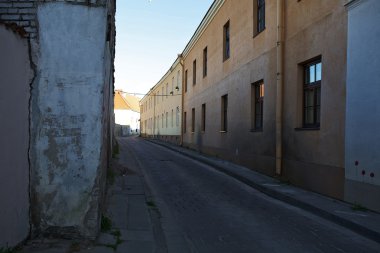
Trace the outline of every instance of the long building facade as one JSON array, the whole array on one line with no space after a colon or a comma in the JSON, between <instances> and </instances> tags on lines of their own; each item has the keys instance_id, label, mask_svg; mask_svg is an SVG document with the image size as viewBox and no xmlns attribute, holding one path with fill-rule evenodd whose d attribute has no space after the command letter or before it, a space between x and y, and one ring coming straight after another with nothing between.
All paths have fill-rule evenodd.
<instances>
[{"instance_id":1,"label":"long building facade","mask_svg":"<svg viewBox=\"0 0 380 253\"><path fill-rule=\"evenodd\" d=\"M144 137L152 137L177 144L181 144L182 98L182 61L180 57L178 57L166 74L161 79L143 98L140 102L141 122L140 120L141 135Z\"/></svg>"},{"instance_id":2,"label":"long building facade","mask_svg":"<svg viewBox=\"0 0 380 253\"><path fill-rule=\"evenodd\" d=\"M358 118L373 122L373 115L360 115L356 108L357 94L364 91L351 84L357 81L352 73L347 73L347 68L353 72L356 60L361 54L348 49L348 42L355 46L362 41L360 36L347 36L349 26L353 35L357 34L355 27L362 23L359 15L364 7L373 8L375 14L377 5L369 1L325 0L314 1L300 0L242 0L238 2L233 0L215 0L180 56L183 74L181 145L209 155L220 157L270 176L277 177L284 181L333 198L360 204L379 211L379 185L376 179L376 153L366 153L360 144ZM363 32L374 44L379 37L376 28L378 17L373 14L367 29L371 29L372 33ZM161 120L150 114L145 125L151 130L149 136L155 137L159 132L154 123ZM360 166L353 156L358 150L362 150L365 178L357 176ZM367 137L374 133L378 122L374 121ZM347 75L349 79L349 90L345 90ZM353 10L358 1L364 5ZM351 56L351 62L347 64L347 55ZM351 112L356 112L357 118L352 118ZM160 91L155 85L153 94ZM346 91L351 99L346 102ZM367 103L364 107L370 107L371 102ZM160 107L160 111L164 111L166 107ZM148 101L147 106L153 108Z\"/></svg>"},{"instance_id":3,"label":"long building facade","mask_svg":"<svg viewBox=\"0 0 380 253\"><path fill-rule=\"evenodd\" d=\"M264 1L243 0L237 4L232 0L215 1L209 12L183 53L185 74L184 113L186 117L183 136L183 145L211 155L216 155L272 176L278 175L296 185L340 199L344 197L344 139L345 93L346 39L347 19L344 1L299 1L295 0L281 1L268 0Z\"/></svg>"}]
</instances>

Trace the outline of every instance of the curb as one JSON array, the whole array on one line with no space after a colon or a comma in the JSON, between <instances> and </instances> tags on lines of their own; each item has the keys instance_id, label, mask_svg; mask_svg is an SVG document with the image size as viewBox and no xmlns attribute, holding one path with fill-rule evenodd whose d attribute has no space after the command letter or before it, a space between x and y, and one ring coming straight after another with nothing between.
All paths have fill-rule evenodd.
<instances>
[{"instance_id":1,"label":"curb","mask_svg":"<svg viewBox=\"0 0 380 253\"><path fill-rule=\"evenodd\" d=\"M357 233L365 237L378 243L380 243L380 233L378 232L339 216L333 213L320 208L318 206L310 204L290 196L264 186L237 173L235 173L227 169L227 165L225 166L219 164L213 161L206 157L202 154L197 155L182 151L180 146L176 147L172 147L171 144L162 143L161 141L147 139L143 139L152 143L166 148L203 163L208 165L221 172L232 177L241 182L271 197L291 205L302 209L327 220L344 227Z\"/></svg>"}]
</instances>

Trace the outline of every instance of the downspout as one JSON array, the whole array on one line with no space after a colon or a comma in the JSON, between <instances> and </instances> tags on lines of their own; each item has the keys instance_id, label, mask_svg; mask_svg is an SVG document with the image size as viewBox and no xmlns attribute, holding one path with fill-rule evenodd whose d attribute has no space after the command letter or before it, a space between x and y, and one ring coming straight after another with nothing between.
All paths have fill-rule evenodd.
<instances>
[{"instance_id":1,"label":"downspout","mask_svg":"<svg viewBox=\"0 0 380 253\"><path fill-rule=\"evenodd\" d=\"M276 45L277 49L277 78L276 85L277 89L276 100L276 175L281 175L282 171L282 167L283 159L282 154L283 150L282 134L283 136L282 130L283 108L283 70L284 52L283 48L284 24L284 0L277 0L277 41Z\"/></svg>"},{"instance_id":2,"label":"downspout","mask_svg":"<svg viewBox=\"0 0 380 253\"><path fill-rule=\"evenodd\" d=\"M184 145L183 144L183 134L184 136L183 129L184 125L183 127L184 105L184 93L185 95L184 84L185 77L184 68L184 63L183 56L184 55L180 54L178 56L180 59L180 61L179 61L182 67L182 83L181 106L181 118L180 116L181 122L180 120L181 127L181 131L180 146Z\"/></svg>"},{"instance_id":3,"label":"downspout","mask_svg":"<svg viewBox=\"0 0 380 253\"><path fill-rule=\"evenodd\" d=\"M154 108L153 121L153 129L152 136L154 140L155 138L155 122L156 124L155 112L156 98L157 98L155 94L154 95L153 91L150 92L153 93L153 97L152 95Z\"/></svg>"}]
</instances>

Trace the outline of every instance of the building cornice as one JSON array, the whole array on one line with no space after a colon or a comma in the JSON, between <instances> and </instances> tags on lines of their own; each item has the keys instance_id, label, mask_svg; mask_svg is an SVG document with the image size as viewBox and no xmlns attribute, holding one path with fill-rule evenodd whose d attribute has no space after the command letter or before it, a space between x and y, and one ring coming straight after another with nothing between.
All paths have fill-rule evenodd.
<instances>
[{"instance_id":1,"label":"building cornice","mask_svg":"<svg viewBox=\"0 0 380 253\"><path fill-rule=\"evenodd\" d=\"M209 9L199 25L192 37L186 46L182 54L185 59L186 57L197 42L204 32L215 16L224 3L226 1L224 0L215 0Z\"/></svg>"},{"instance_id":2,"label":"building cornice","mask_svg":"<svg viewBox=\"0 0 380 253\"><path fill-rule=\"evenodd\" d=\"M149 91L140 101L145 101L145 98L150 96L153 91L167 78L180 63L181 59L182 59L182 55L178 55L178 56L167 72L165 74Z\"/></svg>"}]
</instances>

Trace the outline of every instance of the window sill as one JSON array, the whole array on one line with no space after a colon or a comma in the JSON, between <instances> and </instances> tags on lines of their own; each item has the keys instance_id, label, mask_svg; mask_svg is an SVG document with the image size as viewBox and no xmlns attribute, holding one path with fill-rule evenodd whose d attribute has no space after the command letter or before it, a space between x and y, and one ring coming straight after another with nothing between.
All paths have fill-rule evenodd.
<instances>
[{"instance_id":1,"label":"window sill","mask_svg":"<svg viewBox=\"0 0 380 253\"><path fill-rule=\"evenodd\" d=\"M250 129L250 132L263 132L263 131L262 127L261 129Z\"/></svg>"},{"instance_id":2,"label":"window sill","mask_svg":"<svg viewBox=\"0 0 380 253\"><path fill-rule=\"evenodd\" d=\"M228 58L224 58L223 61L223 63L229 60L230 58L229 56Z\"/></svg>"},{"instance_id":3,"label":"window sill","mask_svg":"<svg viewBox=\"0 0 380 253\"><path fill-rule=\"evenodd\" d=\"M227 133L227 131L218 131L221 133Z\"/></svg>"},{"instance_id":4,"label":"window sill","mask_svg":"<svg viewBox=\"0 0 380 253\"><path fill-rule=\"evenodd\" d=\"M255 33L257 34L254 34L252 38L254 39L255 38L259 35L263 33L266 29L265 27L262 31L258 32Z\"/></svg>"},{"instance_id":5,"label":"window sill","mask_svg":"<svg viewBox=\"0 0 380 253\"><path fill-rule=\"evenodd\" d=\"M299 128L295 128L295 131L316 131L320 130L320 127L303 127Z\"/></svg>"}]
</instances>

